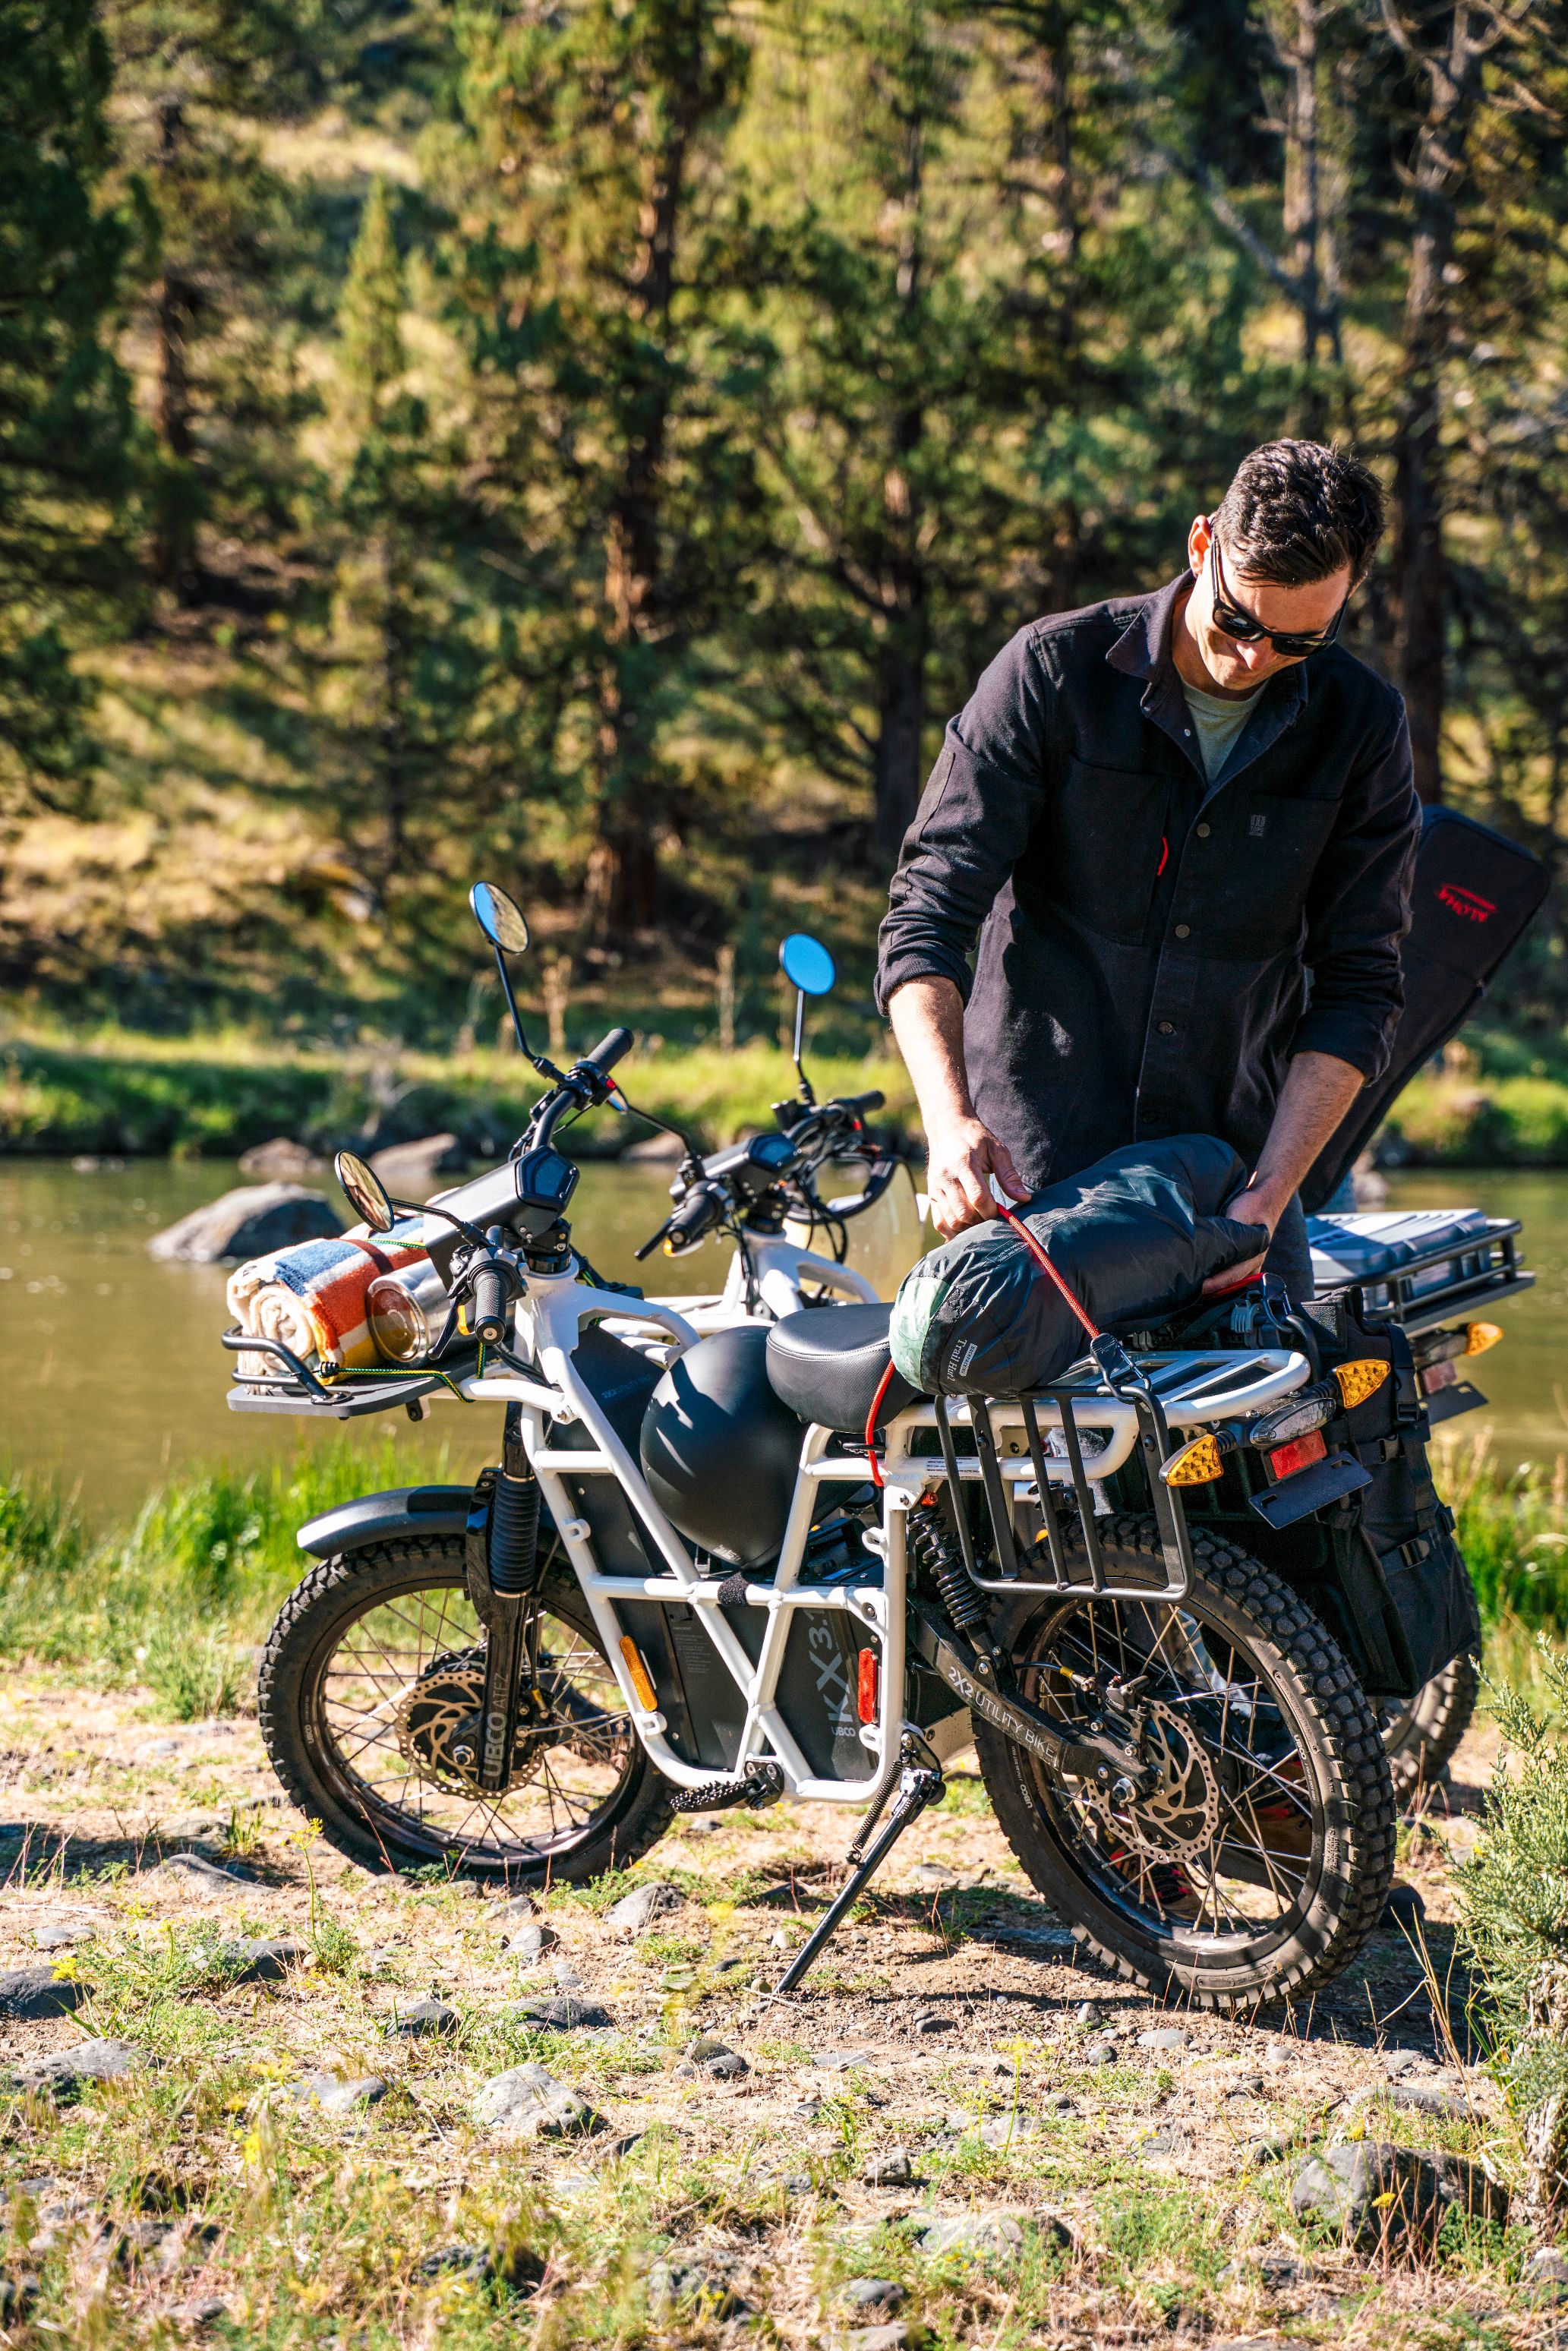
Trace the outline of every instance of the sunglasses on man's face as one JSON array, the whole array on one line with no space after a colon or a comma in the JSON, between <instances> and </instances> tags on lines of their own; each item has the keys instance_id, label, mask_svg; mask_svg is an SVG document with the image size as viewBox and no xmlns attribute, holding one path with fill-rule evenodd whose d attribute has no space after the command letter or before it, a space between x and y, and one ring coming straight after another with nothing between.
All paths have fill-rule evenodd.
<instances>
[{"instance_id":1,"label":"sunglasses on man's face","mask_svg":"<svg viewBox=\"0 0 1568 2351\"><path fill-rule=\"evenodd\" d=\"M1218 533L1211 530L1210 549L1213 558L1215 582L1212 602L1213 622L1218 630L1239 644L1268 641L1278 654L1289 657L1301 657L1331 645L1336 639L1348 601L1348 593L1327 628L1312 634L1267 629L1255 616L1231 602L1223 574Z\"/></svg>"}]
</instances>

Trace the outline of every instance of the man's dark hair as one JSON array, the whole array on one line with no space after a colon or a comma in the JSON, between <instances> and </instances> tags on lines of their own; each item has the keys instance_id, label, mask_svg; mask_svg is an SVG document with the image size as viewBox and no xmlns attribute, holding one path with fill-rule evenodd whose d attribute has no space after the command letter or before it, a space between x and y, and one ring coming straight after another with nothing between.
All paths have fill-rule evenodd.
<instances>
[{"instance_id":1,"label":"man's dark hair","mask_svg":"<svg viewBox=\"0 0 1568 2351\"><path fill-rule=\"evenodd\" d=\"M1377 478L1354 455L1318 443L1286 439L1262 444L1244 458L1212 519L1224 552L1238 570L1256 579L1291 588L1317 582L1348 565L1354 586L1365 575L1385 526L1385 498Z\"/></svg>"}]
</instances>

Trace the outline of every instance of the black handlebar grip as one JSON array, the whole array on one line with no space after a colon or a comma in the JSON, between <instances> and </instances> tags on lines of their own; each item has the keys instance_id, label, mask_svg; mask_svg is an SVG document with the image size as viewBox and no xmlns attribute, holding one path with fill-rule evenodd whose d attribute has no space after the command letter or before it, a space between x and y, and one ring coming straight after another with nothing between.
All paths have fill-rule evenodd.
<instances>
[{"instance_id":1,"label":"black handlebar grip","mask_svg":"<svg viewBox=\"0 0 1568 2351\"><path fill-rule=\"evenodd\" d=\"M841 1106L859 1115L878 1110L884 1106L885 1097L882 1091L873 1090L858 1096L843 1098Z\"/></svg>"},{"instance_id":2,"label":"black handlebar grip","mask_svg":"<svg viewBox=\"0 0 1568 2351\"><path fill-rule=\"evenodd\" d=\"M608 1072L631 1047L633 1040L632 1032L624 1027L616 1027L611 1030L585 1058L603 1072Z\"/></svg>"},{"instance_id":3,"label":"black handlebar grip","mask_svg":"<svg viewBox=\"0 0 1568 2351\"><path fill-rule=\"evenodd\" d=\"M506 1338L507 1293L505 1278L498 1268L487 1264L480 1267L474 1276L472 1297L472 1328L474 1335L486 1344L498 1343Z\"/></svg>"},{"instance_id":4,"label":"black handlebar grip","mask_svg":"<svg viewBox=\"0 0 1568 2351\"><path fill-rule=\"evenodd\" d=\"M723 1219L725 1200L713 1186L698 1185L689 1193L666 1223L665 1253L673 1254L699 1238Z\"/></svg>"}]
</instances>

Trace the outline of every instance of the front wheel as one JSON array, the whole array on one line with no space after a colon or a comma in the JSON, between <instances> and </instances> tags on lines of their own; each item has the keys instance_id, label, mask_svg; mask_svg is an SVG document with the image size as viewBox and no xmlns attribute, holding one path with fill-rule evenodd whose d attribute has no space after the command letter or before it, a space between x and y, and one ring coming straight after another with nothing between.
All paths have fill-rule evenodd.
<instances>
[{"instance_id":1,"label":"front wheel","mask_svg":"<svg viewBox=\"0 0 1568 2351\"><path fill-rule=\"evenodd\" d=\"M1310 1992L1340 1973L1378 1923L1395 1862L1395 1805L1376 1718L1354 1674L1318 1620L1277 1576L1231 1543L1195 1528L1193 1587L1185 1601L1021 1597L995 1632L1027 1698L1074 1729L1104 1713L1107 1688L1129 1685L1120 1721L1155 1775L1152 1787L1124 1799L1063 1779L977 1719L975 1743L998 1819L1026 1874L1085 1942L1123 1973L1161 1995L1229 2012ZM1164 1580L1155 1521L1128 1516L1100 1522L1106 1562L1118 1582Z\"/></svg>"},{"instance_id":2,"label":"front wheel","mask_svg":"<svg viewBox=\"0 0 1568 2351\"><path fill-rule=\"evenodd\" d=\"M527 1628L524 1694L508 1791L495 1796L479 1789L476 1770L485 1667L485 1633L465 1590L464 1540L419 1537L329 1559L309 1573L280 1610L259 1667L259 1721L271 1762L288 1795L349 1857L374 1869L434 1864L526 1886L550 1879L578 1882L631 1864L670 1823L669 1789L637 1739L580 1592L559 1574L543 1581Z\"/></svg>"}]
</instances>

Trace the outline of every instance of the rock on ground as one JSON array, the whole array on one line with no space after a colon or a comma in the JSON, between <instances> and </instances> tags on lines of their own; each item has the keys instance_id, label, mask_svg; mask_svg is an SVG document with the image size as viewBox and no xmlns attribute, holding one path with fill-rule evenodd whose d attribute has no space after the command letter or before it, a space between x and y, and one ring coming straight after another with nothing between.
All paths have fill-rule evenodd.
<instances>
[{"instance_id":1,"label":"rock on ground","mask_svg":"<svg viewBox=\"0 0 1568 2351\"><path fill-rule=\"evenodd\" d=\"M328 2114L344 2114L365 2110L387 2096L390 2085L380 2075L359 2076L344 2080L330 2072L313 2072L289 2086L286 2095L303 2105L315 2104Z\"/></svg>"},{"instance_id":2,"label":"rock on ground","mask_svg":"<svg viewBox=\"0 0 1568 2351\"><path fill-rule=\"evenodd\" d=\"M1508 2194L1477 2165L1463 2158L1425 2150L1413 2150L1373 2139L1332 2147L1302 2167L1291 2186L1291 2208L1297 2218L1334 2226L1364 2251L1433 2241L1448 2210L1457 2205L1475 2217L1506 2220Z\"/></svg>"},{"instance_id":3,"label":"rock on ground","mask_svg":"<svg viewBox=\"0 0 1568 2351\"><path fill-rule=\"evenodd\" d=\"M8 2020L37 2021L74 2011L90 1993L92 1987L71 1976L57 1976L52 1965L7 1970L0 1974L0 2016Z\"/></svg>"},{"instance_id":4,"label":"rock on ground","mask_svg":"<svg viewBox=\"0 0 1568 2351\"><path fill-rule=\"evenodd\" d=\"M541 2064L531 2064L507 2070L484 2085L475 2097L473 2112L478 2126L507 2135L545 2139L597 2135L606 2127L603 2118Z\"/></svg>"},{"instance_id":5,"label":"rock on ground","mask_svg":"<svg viewBox=\"0 0 1568 2351\"><path fill-rule=\"evenodd\" d=\"M259 1256L310 1238L339 1236L343 1227L325 1195L289 1182L236 1187L152 1237L145 1246L153 1258L197 1262L214 1262Z\"/></svg>"},{"instance_id":6,"label":"rock on ground","mask_svg":"<svg viewBox=\"0 0 1568 2351\"><path fill-rule=\"evenodd\" d=\"M389 2029L395 2037L414 2038L453 2034L458 2030L460 2020L456 2011L439 2000L428 1998L414 2002L399 2011Z\"/></svg>"},{"instance_id":7,"label":"rock on ground","mask_svg":"<svg viewBox=\"0 0 1568 2351\"><path fill-rule=\"evenodd\" d=\"M684 1906L685 1898L678 1887L666 1882L654 1881L637 1887L615 1903L606 1915L607 1925L623 1931L641 1932L657 1917Z\"/></svg>"},{"instance_id":8,"label":"rock on ground","mask_svg":"<svg viewBox=\"0 0 1568 2351\"><path fill-rule=\"evenodd\" d=\"M231 1985L283 1980L291 1969L304 1965L311 1956L306 1944L294 1939L256 1937L225 1943L218 1953L218 1965Z\"/></svg>"},{"instance_id":9,"label":"rock on ground","mask_svg":"<svg viewBox=\"0 0 1568 2351\"><path fill-rule=\"evenodd\" d=\"M96 2039L35 2059L16 2069L12 2077L20 2087L47 2089L60 2101L73 2097L89 2082L117 2078L146 2068L152 2063L150 2053L137 2044L111 2039Z\"/></svg>"}]
</instances>

